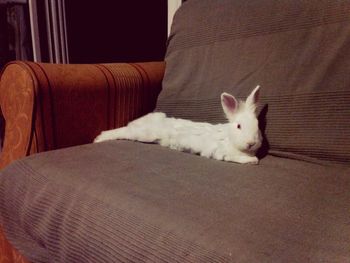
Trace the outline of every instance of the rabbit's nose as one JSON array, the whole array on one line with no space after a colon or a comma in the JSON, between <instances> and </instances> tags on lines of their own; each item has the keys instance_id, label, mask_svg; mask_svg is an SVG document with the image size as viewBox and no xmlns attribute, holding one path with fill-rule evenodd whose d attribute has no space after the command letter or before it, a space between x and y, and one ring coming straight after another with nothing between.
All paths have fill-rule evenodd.
<instances>
[{"instance_id":1,"label":"rabbit's nose","mask_svg":"<svg viewBox=\"0 0 350 263\"><path fill-rule=\"evenodd\" d=\"M248 150L249 149L253 148L256 144L256 142L248 142L247 145Z\"/></svg>"}]
</instances>

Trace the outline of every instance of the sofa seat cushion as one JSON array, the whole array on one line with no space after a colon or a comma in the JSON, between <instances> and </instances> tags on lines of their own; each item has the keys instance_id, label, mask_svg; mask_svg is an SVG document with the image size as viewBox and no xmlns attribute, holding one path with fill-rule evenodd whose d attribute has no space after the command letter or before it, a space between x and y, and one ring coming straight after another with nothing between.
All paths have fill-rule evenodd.
<instances>
[{"instance_id":1,"label":"sofa seat cushion","mask_svg":"<svg viewBox=\"0 0 350 263\"><path fill-rule=\"evenodd\" d=\"M212 160L198 156L172 150L157 145L123 141L113 141L86 145L34 155L13 163L0 173L0 221L9 240L31 262L343 262L349 262L350 227L349 222L350 200L350 168L325 166L289 159L268 156L258 165L242 165Z\"/></svg>"}]
</instances>

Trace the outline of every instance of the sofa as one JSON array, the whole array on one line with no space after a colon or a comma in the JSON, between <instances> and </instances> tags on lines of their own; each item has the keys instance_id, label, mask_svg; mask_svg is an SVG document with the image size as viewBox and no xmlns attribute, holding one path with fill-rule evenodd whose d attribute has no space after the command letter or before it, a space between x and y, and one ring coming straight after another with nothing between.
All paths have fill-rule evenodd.
<instances>
[{"instance_id":1,"label":"sofa","mask_svg":"<svg viewBox=\"0 0 350 263\"><path fill-rule=\"evenodd\" d=\"M65 65L16 61L4 66L0 81L0 106L5 126L0 164L0 262L286 262L350 262L350 73L350 1L240 0L188 0L175 13L164 61L159 62ZM213 123L226 122L219 100L221 92L228 92L243 99L258 83L261 87L259 113L260 128L264 136L264 144L258 153L259 165L245 165L215 160L166 148L156 144L120 140L91 143L101 131L124 126L130 121L153 111L165 112L168 116Z\"/></svg>"}]
</instances>

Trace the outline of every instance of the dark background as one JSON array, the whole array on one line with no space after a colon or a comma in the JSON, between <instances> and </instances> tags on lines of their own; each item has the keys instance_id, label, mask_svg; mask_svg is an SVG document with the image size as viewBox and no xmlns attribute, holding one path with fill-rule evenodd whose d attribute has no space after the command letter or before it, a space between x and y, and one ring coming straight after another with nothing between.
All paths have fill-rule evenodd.
<instances>
[{"instance_id":1,"label":"dark background","mask_svg":"<svg viewBox=\"0 0 350 263\"><path fill-rule=\"evenodd\" d=\"M165 51L167 34L167 0L154 0L150 1L138 0L103 0L97 1L75 0L73 1L66 1L66 13L68 42L70 63L124 62L163 60Z\"/></svg>"},{"instance_id":2,"label":"dark background","mask_svg":"<svg viewBox=\"0 0 350 263\"><path fill-rule=\"evenodd\" d=\"M138 62L163 60L166 48L167 30L167 0L154 0L150 1L138 0L101 0L97 1L75 0L65 0L68 50L70 63L97 63L120 62ZM9 61L17 59L26 60L32 60L32 51L29 18L29 9L27 4L0 4L0 68ZM42 56L42 62L49 62L47 31L45 17L45 8L44 1L37 1L41 52ZM14 45L26 51L25 57L18 57L18 50L13 50ZM23 10L24 16L17 13L19 7ZM9 11L11 11L12 22L9 23ZM22 25L21 21L26 21Z\"/></svg>"}]
</instances>

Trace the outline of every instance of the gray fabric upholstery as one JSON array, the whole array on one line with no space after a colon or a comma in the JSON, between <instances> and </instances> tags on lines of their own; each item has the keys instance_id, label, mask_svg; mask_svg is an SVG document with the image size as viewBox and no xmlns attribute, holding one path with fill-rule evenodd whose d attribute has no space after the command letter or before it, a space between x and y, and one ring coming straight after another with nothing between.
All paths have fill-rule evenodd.
<instances>
[{"instance_id":1,"label":"gray fabric upholstery","mask_svg":"<svg viewBox=\"0 0 350 263\"><path fill-rule=\"evenodd\" d=\"M348 164L350 160L350 134L348 122L350 118L350 1L318 0L299 1L291 0L272 1L250 0L188 0L176 14L166 56L167 68L157 109L173 116L216 123L224 121L219 99L222 90L244 98L256 84L262 85L262 105L266 104L266 134L272 151L257 165L243 165L218 161L165 148L158 145L124 141L116 141L87 145L39 154L17 161L0 172L0 223L12 245L32 262L179 262L224 262L247 263L321 262L344 263L350 262L350 216L350 166L327 164L324 160ZM316 162L314 156L322 161Z\"/></svg>"},{"instance_id":2,"label":"gray fabric upholstery","mask_svg":"<svg viewBox=\"0 0 350 263\"><path fill-rule=\"evenodd\" d=\"M349 247L350 239L349 213L350 209L350 184L349 169L342 167L328 167L310 163L268 156L257 166L222 162L168 149L157 145L123 141L112 141L38 154L16 162L0 173L0 222L12 244L32 262L232 262L348 262L350 255Z\"/></svg>"},{"instance_id":3,"label":"gray fabric upholstery","mask_svg":"<svg viewBox=\"0 0 350 263\"><path fill-rule=\"evenodd\" d=\"M266 133L271 149L289 152L347 164L350 164L350 106L350 1L318 0L303 1L287 0L278 1L244 0L193 0L185 2L175 15L166 56L166 70L162 89L156 110L165 112L171 116L216 123L225 121L221 108L219 97L222 91L227 91L238 97L245 97L257 84L261 85L262 106L268 104Z\"/></svg>"}]
</instances>

